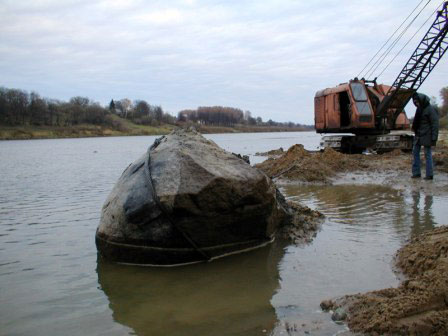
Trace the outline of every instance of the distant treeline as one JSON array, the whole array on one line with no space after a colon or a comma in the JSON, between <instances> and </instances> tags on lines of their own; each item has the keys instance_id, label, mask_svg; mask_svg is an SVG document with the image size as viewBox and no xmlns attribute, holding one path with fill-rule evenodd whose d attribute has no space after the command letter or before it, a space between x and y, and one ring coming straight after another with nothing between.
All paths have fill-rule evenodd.
<instances>
[{"instance_id":1,"label":"distant treeline","mask_svg":"<svg viewBox=\"0 0 448 336\"><path fill-rule=\"evenodd\" d=\"M112 98L108 108L109 112L116 114L122 118L130 120L137 124L156 126L158 126L163 123L170 124L175 124L177 120L174 116L164 112L161 106L152 105L148 104L145 100L137 100L133 102L126 98L114 101Z\"/></svg>"},{"instance_id":2,"label":"distant treeline","mask_svg":"<svg viewBox=\"0 0 448 336\"><path fill-rule=\"evenodd\" d=\"M68 126L83 123L101 124L106 122L106 110L98 104L90 101L88 98L78 97L74 97L68 102L63 102L58 100L42 98L37 93L33 92L29 94L23 90L0 88L0 123L4 125L14 126L21 125L37 125L60 126Z\"/></svg>"},{"instance_id":3,"label":"distant treeline","mask_svg":"<svg viewBox=\"0 0 448 336\"><path fill-rule=\"evenodd\" d=\"M229 126L231 127L237 125L264 126L280 126L294 128L299 127L305 129L313 129L313 126L299 124L291 122L282 123L271 120L271 119L264 123L261 117L252 118L251 111L246 111L244 112L240 109L228 107L216 106L211 107L199 107L195 110L183 110L178 113L177 119L181 122L191 122L214 126Z\"/></svg>"},{"instance_id":4,"label":"distant treeline","mask_svg":"<svg viewBox=\"0 0 448 336\"><path fill-rule=\"evenodd\" d=\"M116 128L120 128L119 121L111 116L114 113L124 118L129 119L136 123L156 126L162 123L176 123L176 118L164 112L160 106L153 106L142 100L132 102L128 99L124 99L116 103L112 100L108 108L106 108L86 97L73 97L67 102L51 99L43 98L38 94L34 92L29 94L25 91L17 89L0 88L0 124L11 126L31 125L40 126L55 126L64 127L82 124L106 125Z\"/></svg>"},{"instance_id":5,"label":"distant treeline","mask_svg":"<svg viewBox=\"0 0 448 336\"><path fill-rule=\"evenodd\" d=\"M0 87L0 125L13 126L22 126L26 125L67 127L82 124L106 125L115 129L125 128L120 118L127 119L137 124L156 126L163 124L176 124L180 126L187 124L195 124L230 127L237 125L262 126L279 126L291 128L312 129L312 126L297 124L292 122L282 123L269 120L264 123L261 117L252 117L251 112L236 108L216 106L210 107L200 107L195 110L184 110L179 112L177 118L163 111L162 106L152 105L143 100L132 101L126 98L118 100L112 99L106 107L85 97L73 97L67 102L54 99L43 98L36 92L29 93L19 89L11 89ZM114 117L115 115L121 118Z\"/></svg>"}]
</instances>

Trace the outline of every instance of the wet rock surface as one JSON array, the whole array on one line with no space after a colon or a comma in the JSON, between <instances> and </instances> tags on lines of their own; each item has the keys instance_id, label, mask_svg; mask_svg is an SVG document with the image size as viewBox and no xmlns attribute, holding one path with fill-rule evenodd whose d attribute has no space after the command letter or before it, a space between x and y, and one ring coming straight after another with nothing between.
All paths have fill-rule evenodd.
<instances>
[{"instance_id":1,"label":"wet rock surface","mask_svg":"<svg viewBox=\"0 0 448 336\"><path fill-rule=\"evenodd\" d=\"M389 288L362 294L350 295L340 298L335 301L326 301L321 303L321 308L331 309L335 311L342 308L348 313L347 322L351 330L372 335L448 335L448 227L444 226L432 230L413 238L411 242L399 250L397 254L397 265L408 278L400 284L399 288Z\"/></svg>"},{"instance_id":2,"label":"wet rock surface","mask_svg":"<svg viewBox=\"0 0 448 336\"><path fill-rule=\"evenodd\" d=\"M340 307L333 312L333 313L331 317L333 321L338 322L340 322L346 319L347 318L347 314L344 308Z\"/></svg>"},{"instance_id":3,"label":"wet rock surface","mask_svg":"<svg viewBox=\"0 0 448 336\"><path fill-rule=\"evenodd\" d=\"M293 218L298 225L298 217L294 215L296 211L283 199L273 183L264 173L248 164L242 159L222 149L195 131L179 130L156 140L147 153L130 165L123 173L103 206L101 220L96 235L96 242L100 254L110 260L127 263L163 265L179 264L211 259L231 253L253 248L269 243L282 223Z\"/></svg>"}]
</instances>

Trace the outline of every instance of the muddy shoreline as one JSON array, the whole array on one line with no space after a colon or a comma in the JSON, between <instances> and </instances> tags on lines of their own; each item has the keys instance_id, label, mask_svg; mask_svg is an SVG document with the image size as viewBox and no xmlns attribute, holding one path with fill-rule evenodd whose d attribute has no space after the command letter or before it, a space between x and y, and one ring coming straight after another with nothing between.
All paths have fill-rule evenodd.
<instances>
[{"instance_id":1,"label":"muddy shoreline","mask_svg":"<svg viewBox=\"0 0 448 336\"><path fill-rule=\"evenodd\" d=\"M448 335L448 259L448 227L441 227L426 232L416 237L398 251L395 261L396 269L404 279L397 288L388 288L362 294L348 294L343 297L335 298L322 302L323 311L331 311L333 319L347 324L352 333L374 335ZM372 184L389 186L397 190L397 193L420 192L430 195L446 195L448 191L448 147L443 145L437 147L433 153L434 167L434 180L411 179L411 171L412 155L398 150L380 155L345 155L330 149L320 152L308 152L300 145L295 145L286 151L276 150L263 154L269 156L269 159L257 165L280 186L295 184L342 185ZM310 218L303 217L305 224ZM422 171L424 177L424 165Z\"/></svg>"},{"instance_id":2,"label":"muddy shoreline","mask_svg":"<svg viewBox=\"0 0 448 336\"><path fill-rule=\"evenodd\" d=\"M272 178L290 182L334 184L335 183L348 182L345 175L350 174L361 174L389 176L395 179L398 172L408 180L411 174L412 155L398 150L379 155L375 154L370 155L354 154L353 155L343 154L329 148L319 152L313 152L305 150L303 145L298 144L291 147L285 152L280 149L267 152L268 159L256 166ZM433 153L434 169L436 178L444 177L448 171L448 146L440 146L435 149ZM424 160L422 160L423 165L422 170L424 175Z\"/></svg>"}]
</instances>

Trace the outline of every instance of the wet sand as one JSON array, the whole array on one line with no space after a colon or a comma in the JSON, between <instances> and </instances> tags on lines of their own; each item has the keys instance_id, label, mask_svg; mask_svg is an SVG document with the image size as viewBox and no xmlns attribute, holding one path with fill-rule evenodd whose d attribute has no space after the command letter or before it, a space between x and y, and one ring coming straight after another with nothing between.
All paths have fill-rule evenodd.
<instances>
[{"instance_id":1,"label":"wet sand","mask_svg":"<svg viewBox=\"0 0 448 336\"><path fill-rule=\"evenodd\" d=\"M443 226L424 233L414 238L397 252L396 261L397 266L407 278L402 282L398 288L389 288L362 294L348 295L333 301L324 301L321 305L324 310L332 310L335 320L345 320L352 331L366 333L373 335L448 335L448 226Z\"/></svg>"}]
</instances>

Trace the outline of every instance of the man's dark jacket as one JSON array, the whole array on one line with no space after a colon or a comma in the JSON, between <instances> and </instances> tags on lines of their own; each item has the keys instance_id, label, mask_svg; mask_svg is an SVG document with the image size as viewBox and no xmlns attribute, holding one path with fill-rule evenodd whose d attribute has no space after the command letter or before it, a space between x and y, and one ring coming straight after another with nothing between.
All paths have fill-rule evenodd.
<instances>
[{"instance_id":1,"label":"man's dark jacket","mask_svg":"<svg viewBox=\"0 0 448 336\"><path fill-rule=\"evenodd\" d=\"M412 129L415 133L416 137L418 137L419 144L423 146L428 146L435 145L438 138L439 124L439 118L437 109L431 105L429 97L420 93L415 94L421 105L417 109L412 126Z\"/></svg>"}]
</instances>

